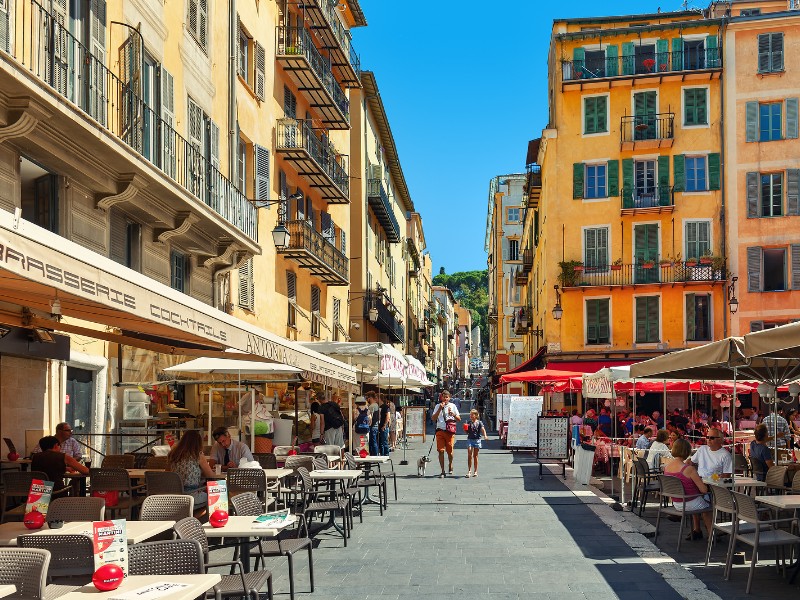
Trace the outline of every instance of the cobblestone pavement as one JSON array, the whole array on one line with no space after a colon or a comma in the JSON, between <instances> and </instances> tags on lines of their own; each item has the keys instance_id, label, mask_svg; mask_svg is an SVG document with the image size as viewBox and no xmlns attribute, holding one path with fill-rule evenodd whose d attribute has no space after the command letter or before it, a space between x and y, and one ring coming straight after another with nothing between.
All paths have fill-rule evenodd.
<instances>
[{"instance_id":1,"label":"cobblestone pavement","mask_svg":"<svg viewBox=\"0 0 800 600\"><path fill-rule=\"evenodd\" d=\"M562 478L548 475L539 481L538 468L529 453L511 453L492 441L480 452L480 477L466 478L466 441L462 433L458 436L454 476L439 480L435 449L425 478L416 477L416 460L428 450L430 442L414 441L407 452L408 466L400 466L402 449L392 454L397 474L398 498L395 502L390 482L390 508L381 516L376 505L366 506L363 524L357 521L347 548L342 547L341 538L323 533L314 552L315 592L310 594L305 556L296 555L296 597L318 600L359 599L461 598L502 600L522 598L575 600L700 598L715 599L701 583L654 547L638 530L642 522L631 524L585 487L578 486L574 493ZM274 573L276 598L289 599L286 559L273 559L267 562Z\"/></svg>"}]
</instances>

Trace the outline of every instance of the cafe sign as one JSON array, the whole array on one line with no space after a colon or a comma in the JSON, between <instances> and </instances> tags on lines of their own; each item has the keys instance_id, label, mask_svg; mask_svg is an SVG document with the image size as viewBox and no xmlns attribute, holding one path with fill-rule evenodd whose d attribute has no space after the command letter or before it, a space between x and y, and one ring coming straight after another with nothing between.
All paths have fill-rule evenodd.
<instances>
[{"instance_id":1,"label":"cafe sign","mask_svg":"<svg viewBox=\"0 0 800 600\"><path fill-rule=\"evenodd\" d=\"M614 383L604 370L598 373L592 374L584 374L582 382L582 393L584 397L593 398L606 398L610 399L615 397L614 388Z\"/></svg>"}]
</instances>

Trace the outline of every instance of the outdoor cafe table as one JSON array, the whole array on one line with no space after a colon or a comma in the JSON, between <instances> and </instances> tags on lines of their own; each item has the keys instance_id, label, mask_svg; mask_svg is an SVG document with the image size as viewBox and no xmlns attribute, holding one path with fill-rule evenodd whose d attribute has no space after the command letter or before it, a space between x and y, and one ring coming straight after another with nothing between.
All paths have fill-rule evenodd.
<instances>
[{"instance_id":1,"label":"outdoor cafe table","mask_svg":"<svg viewBox=\"0 0 800 600\"><path fill-rule=\"evenodd\" d=\"M267 480L274 479L279 480L289 476L294 473L293 469L285 468L277 468L273 469L265 468L264 471Z\"/></svg>"},{"instance_id":2,"label":"outdoor cafe table","mask_svg":"<svg viewBox=\"0 0 800 600\"><path fill-rule=\"evenodd\" d=\"M78 521L74 522L67 522L59 529L50 529L46 525L37 530L28 530L22 522L9 522L0 524L0 546L17 546L17 536L26 535L55 535L78 534L91 536L92 526L92 521ZM134 544L145 541L163 532L170 530L174 525L174 521L128 521L126 523L126 532L128 544Z\"/></svg>"},{"instance_id":3,"label":"outdoor cafe table","mask_svg":"<svg viewBox=\"0 0 800 600\"><path fill-rule=\"evenodd\" d=\"M379 466L390 462L391 457L387 456L369 456L363 457L353 457L354 462L365 467L365 471L369 474L373 466ZM362 504L376 504L379 503L372 499L369 493L369 488L366 488Z\"/></svg>"},{"instance_id":4,"label":"outdoor cafe table","mask_svg":"<svg viewBox=\"0 0 800 600\"><path fill-rule=\"evenodd\" d=\"M110 600L155 584L188 584L188 587L178 587L158 597L159 600L192 600L204 597L206 593L221 581L221 576L217 574L195 574L191 575L129 575L116 590L105 592L101 592L92 585L86 585L62 596L58 600Z\"/></svg>"},{"instance_id":5,"label":"outdoor cafe table","mask_svg":"<svg viewBox=\"0 0 800 600\"><path fill-rule=\"evenodd\" d=\"M709 477L703 479L704 483L711 485L716 485L730 489L745 488L762 488L766 487L766 483L751 477L742 477L738 476L731 480L724 480L721 478L716 481Z\"/></svg>"},{"instance_id":6,"label":"outdoor cafe table","mask_svg":"<svg viewBox=\"0 0 800 600\"><path fill-rule=\"evenodd\" d=\"M7 459L0 459L0 464L5 465L17 465L23 471L27 470L32 461L31 459L20 458L14 461Z\"/></svg>"},{"instance_id":7,"label":"outdoor cafe table","mask_svg":"<svg viewBox=\"0 0 800 600\"><path fill-rule=\"evenodd\" d=\"M785 495L760 495L755 497L756 502L768 505L774 508L785 510L793 510L800 509L800 494L789 494Z\"/></svg>"},{"instance_id":8,"label":"outdoor cafe table","mask_svg":"<svg viewBox=\"0 0 800 600\"><path fill-rule=\"evenodd\" d=\"M8 596L16 592L16 585L0 585L0 598Z\"/></svg>"},{"instance_id":9,"label":"outdoor cafe table","mask_svg":"<svg viewBox=\"0 0 800 600\"><path fill-rule=\"evenodd\" d=\"M230 537L239 539L240 550L243 567L246 572L250 571L250 537L272 537L277 536L280 530L291 525L295 522L295 517L291 514L284 526L277 528L269 528L259 527L255 521L256 517L252 516L229 516L227 523L222 527L215 528L208 523L202 524L207 538L225 538Z\"/></svg>"},{"instance_id":10,"label":"outdoor cafe table","mask_svg":"<svg viewBox=\"0 0 800 600\"><path fill-rule=\"evenodd\" d=\"M166 469L156 469L140 468L138 469L127 469L129 476L130 480L145 479L145 472L164 472Z\"/></svg>"}]
</instances>

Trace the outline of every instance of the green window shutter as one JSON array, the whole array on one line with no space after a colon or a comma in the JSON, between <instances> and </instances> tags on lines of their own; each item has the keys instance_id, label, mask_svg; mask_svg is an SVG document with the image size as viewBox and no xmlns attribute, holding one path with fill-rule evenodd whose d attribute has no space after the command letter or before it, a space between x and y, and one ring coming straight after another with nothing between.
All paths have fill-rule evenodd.
<instances>
[{"instance_id":1,"label":"green window shutter","mask_svg":"<svg viewBox=\"0 0 800 600\"><path fill-rule=\"evenodd\" d=\"M708 254L710 250L710 223L707 221L701 221L697 223L697 241L698 257Z\"/></svg>"},{"instance_id":2,"label":"green window shutter","mask_svg":"<svg viewBox=\"0 0 800 600\"><path fill-rule=\"evenodd\" d=\"M617 45L608 45L606 48L606 76L611 77L619 75L619 50Z\"/></svg>"},{"instance_id":3,"label":"green window shutter","mask_svg":"<svg viewBox=\"0 0 800 600\"><path fill-rule=\"evenodd\" d=\"M668 156L659 156L658 161L658 180L659 190L658 188L659 204L662 206L667 206L671 205L671 191L669 187L669 169L670 157Z\"/></svg>"},{"instance_id":4,"label":"green window shutter","mask_svg":"<svg viewBox=\"0 0 800 600\"><path fill-rule=\"evenodd\" d=\"M696 335L695 312L695 294L687 294L685 297L686 302L685 306L686 316L686 339L689 341L695 340Z\"/></svg>"},{"instance_id":5,"label":"green window shutter","mask_svg":"<svg viewBox=\"0 0 800 600\"><path fill-rule=\"evenodd\" d=\"M646 226L648 234L647 237L646 252L647 252L646 256L648 260L658 261L659 257L658 236L658 225L654 224Z\"/></svg>"},{"instance_id":6,"label":"green window shutter","mask_svg":"<svg viewBox=\"0 0 800 600\"><path fill-rule=\"evenodd\" d=\"M595 97L595 120L596 118L595 132L608 132L607 112L607 108L608 97L606 96Z\"/></svg>"},{"instance_id":7,"label":"green window shutter","mask_svg":"<svg viewBox=\"0 0 800 600\"><path fill-rule=\"evenodd\" d=\"M588 267L594 267L598 266L597 259L597 237L598 229L584 229L584 264Z\"/></svg>"},{"instance_id":8,"label":"green window shutter","mask_svg":"<svg viewBox=\"0 0 800 600\"><path fill-rule=\"evenodd\" d=\"M708 118L708 111L707 107L708 101L708 90L704 88L700 88L695 91L696 120L696 124L701 125L707 125L709 121Z\"/></svg>"},{"instance_id":9,"label":"green window shutter","mask_svg":"<svg viewBox=\"0 0 800 600\"><path fill-rule=\"evenodd\" d=\"M577 47L573 49L573 62L576 63L576 69L578 66L583 67L585 60L585 49L581 47Z\"/></svg>"},{"instance_id":10,"label":"green window shutter","mask_svg":"<svg viewBox=\"0 0 800 600\"><path fill-rule=\"evenodd\" d=\"M783 32L779 33L774 33L770 34L771 40L771 45L770 70L773 72L779 72L784 70L784 63L783 59L784 51L784 45Z\"/></svg>"},{"instance_id":11,"label":"green window shutter","mask_svg":"<svg viewBox=\"0 0 800 600\"><path fill-rule=\"evenodd\" d=\"M718 39L715 35L710 35L705 39L706 57L706 65L711 68L719 67L720 63L719 60Z\"/></svg>"},{"instance_id":12,"label":"green window shutter","mask_svg":"<svg viewBox=\"0 0 800 600\"><path fill-rule=\"evenodd\" d=\"M791 244L791 260L792 290L800 290L800 244Z\"/></svg>"},{"instance_id":13,"label":"green window shutter","mask_svg":"<svg viewBox=\"0 0 800 600\"><path fill-rule=\"evenodd\" d=\"M669 59L669 40L665 39L659 39L656 43L656 59L658 71L665 71L668 69Z\"/></svg>"},{"instance_id":14,"label":"green window shutter","mask_svg":"<svg viewBox=\"0 0 800 600\"><path fill-rule=\"evenodd\" d=\"M709 187L710 190L720 190L720 153L712 153L708 155L708 165Z\"/></svg>"},{"instance_id":15,"label":"green window shutter","mask_svg":"<svg viewBox=\"0 0 800 600\"><path fill-rule=\"evenodd\" d=\"M660 314L658 297L648 297L647 300L647 342L656 342L660 341L659 328L659 322Z\"/></svg>"},{"instance_id":16,"label":"green window shutter","mask_svg":"<svg viewBox=\"0 0 800 600\"><path fill-rule=\"evenodd\" d=\"M696 120L695 89L684 89L684 125L697 125Z\"/></svg>"},{"instance_id":17,"label":"green window shutter","mask_svg":"<svg viewBox=\"0 0 800 600\"><path fill-rule=\"evenodd\" d=\"M633 75L635 72L635 47L633 42L626 42L622 44L622 75Z\"/></svg>"},{"instance_id":18,"label":"green window shutter","mask_svg":"<svg viewBox=\"0 0 800 600\"><path fill-rule=\"evenodd\" d=\"M584 134L596 133L596 114L597 106L595 97L584 98Z\"/></svg>"},{"instance_id":19,"label":"green window shutter","mask_svg":"<svg viewBox=\"0 0 800 600\"><path fill-rule=\"evenodd\" d=\"M584 163L573 163L573 199L582 199L584 196Z\"/></svg>"},{"instance_id":20,"label":"green window shutter","mask_svg":"<svg viewBox=\"0 0 800 600\"><path fill-rule=\"evenodd\" d=\"M785 137L788 139L793 139L798 138L798 97L787 98L785 102L786 106L786 130Z\"/></svg>"},{"instance_id":21,"label":"green window shutter","mask_svg":"<svg viewBox=\"0 0 800 600\"><path fill-rule=\"evenodd\" d=\"M792 216L800 215L800 170L796 169L788 169L786 177L787 183L787 215Z\"/></svg>"},{"instance_id":22,"label":"green window shutter","mask_svg":"<svg viewBox=\"0 0 800 600\"><path fill-rule=\"evenodd\" d=\"M761 279L762 277L762 265L763 255L761 247L748 247L746 251L747 259L747 278L748 292L762 292L762 287Z\"/></svg>"},{"instance_id":23,"label":"green window shutter","mask_svg":"<svg viewBox=\"0 0 800 600\"><path fill-rule=\"evenodd\" d=\"M746 116L746 142L757 142L759 130L758 121L759 104L755 101L746 102L745 108Z\"/></svg>"},{"instance_id":24,"label":"green window shutter","mask_svg":"<svg viewBox=\"0 0 800 600\"><path fill-rule=\"evenodd\" d=\"M624 194L632 197L634 185L634 168L632 159L622 159L623 190Z\"/></svg>"},{"instance_id":25,"label":"green window shutter","mask_svg":"<svg viewBox=\"0 0 800 600\"><path fill-rule=\"evenodd\" d=\"M598 267L605 269L607 268L609 263L608 256L608 228L600 228L596 230L596 263Z\"/></svg>"},{"instance_id":26,"label":"green window shutter","mask_svg":"<svg viewBox=\"0 0 800 600\"><path fill-rule=\"evenodd\" d=\"M607 174L608 196L613 197L619 196L619 160L610 160L607 164Z\"/></svg>"},{"instance_id":27,"label":"green window shutter","mask_svg":"<svg viewBox=\"0 0 800 600\"><path fill-rule=\"evenodd\" d=\"M635 338L636 343L644 343L647 338L647 309L646 298L642 297L636 297L636 306L635 310L636 314L636 331Z\"/></svg>"},{"instance_id":28,"label":"green window shutter","mask_svg":"<svg viewBox=\"0 0 800 600\"><path fill-rule=\"evenodd\" d=\"M691 221L686 223L685 229L686 243L685 241L686 251L686 260L693 259L698 259L700 255L698 247L698 222Z\"/></svg>"},{"instance_id":29,"label":"green window shutter","mask_svg":"<svg viewBox=\"0 0 800 600\"><path fill-rule=\"evenodd\" d=\"M610 320L609 299L603 299L598 301L597 316L598 339L600 343L610 343Z\"/></svg>"},{"instance_id":30,"label":"green window shutter","mask_svg":"<svg viewBox=\"0 0 800 600\"><path fill-rule=\"evenodd\" d=\"M586 303L586 334L587 344L595 344L599 343L598 326L598 300L588 300Z\"/></svg>"},{"instance_id":31,"label":"green window shutter","mask_svg":"<svg viewBox=\"0 0 800 600\"><path fill-rule=\"evenodd\" d=\"M678 71L683 69L683 39L679 37L680 38L672 38L672 71Z\"/></svg>"},{"instance_id":32,"label":"green window shutter","mask_svg":"<svg viewBox=\"0 0 800 600\"><path fill-rule=\"evenodd\" d=\"M758 208L759 206L759 173L755 172L748 172L746 175L746 192L747 214L747 218L758 218L759 214Z\"/></svg>"},{"instance_id":33,"label":"green window shutter","mask_svg":"<svg viewBox=\"0 0 800 600\"><path fill-rule=\"evenodd\" d=\"M673 169L674 191L679 192L685 191L685 155L675 155L673 158Z\"/></svg>"}]
</instances>

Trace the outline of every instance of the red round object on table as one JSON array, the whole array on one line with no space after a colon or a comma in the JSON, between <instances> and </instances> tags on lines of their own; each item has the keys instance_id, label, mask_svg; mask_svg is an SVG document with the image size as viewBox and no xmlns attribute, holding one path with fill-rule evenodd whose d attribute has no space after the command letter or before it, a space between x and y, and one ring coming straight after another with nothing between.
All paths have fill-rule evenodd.
<instances>
[{"instance_id":1,"label":"red round object on table","mask_svg":"<svg viewBox=\"0 0 800 600\"><path fill-rule=\"evenodd\" d=\"M215 510L209 517L209 523L215 528L219 528L224 526L228 522L229 516L227 512L222 510Z\"/></svg>"},{"instance_id":2,"label":"red round object on table","mask_svg":"<svg viewBox=\"0 0 800 600\"><path fill-rule=\"evenodd\" d=\"M120 586L124 579L124 574L122 568L115 564L105 564L98 568L94 573L92 579L92 583L98 590L102 592L114 590Z\"/></svg>"},{"instance_id":3,"label":"red round object on table","mask_svg":"<svg viewBox=\"0 0 800 600\"><path fill-rule=\"evenodd\" d=\"M23 522L25 527L30 530L39 529L44 525L45 521L45 515L37 510L33 510L25 515Z\"/></svg>"},{"instance_id":4,"label":"red round object on table","mask_svg":"<svg viewBox=\"0 0 800 600\"><path fill-rule=\"evenodd\" d=\"M362 448L359 452L359 456L362 458L366 458L368 455L368 453L366 449Z\"/></svg>"},{"instance_id":5,"label":"red round object on table","mask_svg":"<svg viewBox=\"0 0 800 600\"><path fill-rule=\"evenodd\" d=\"M16 452L9 452L7 456L8 460L13 461L17 461L20 457L20 455Z\"/></svg>"}]
</instances>

